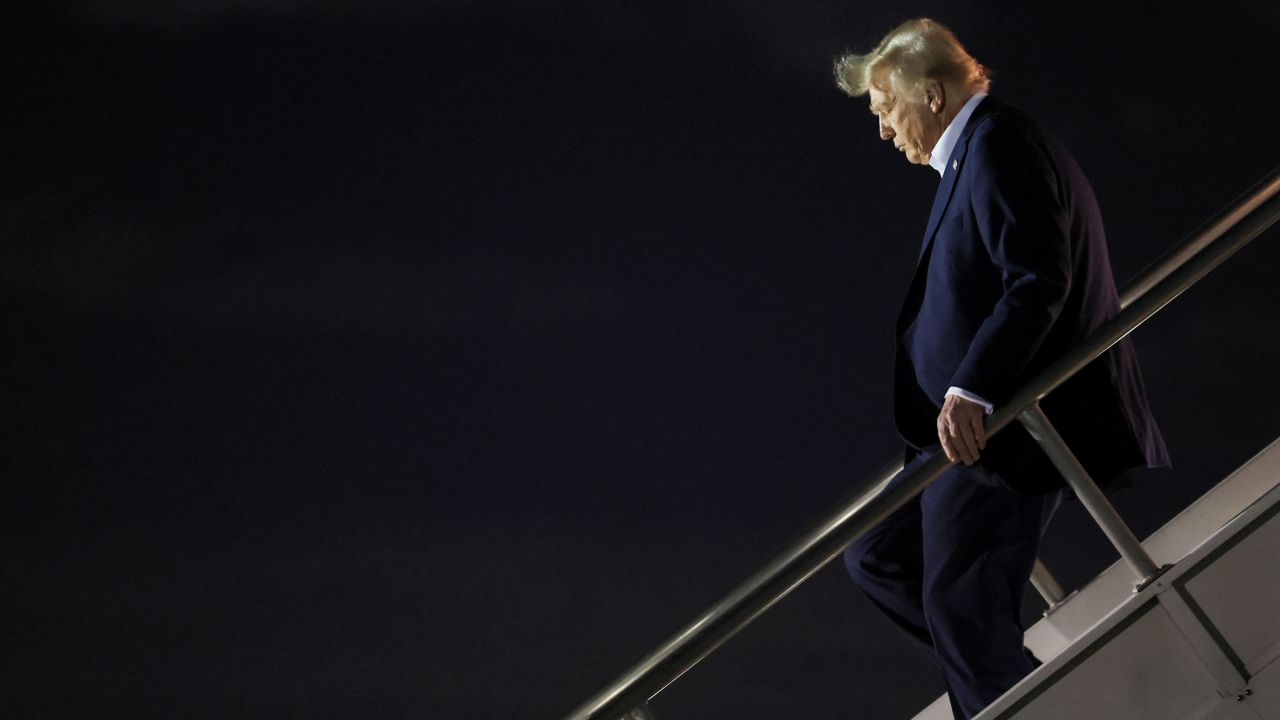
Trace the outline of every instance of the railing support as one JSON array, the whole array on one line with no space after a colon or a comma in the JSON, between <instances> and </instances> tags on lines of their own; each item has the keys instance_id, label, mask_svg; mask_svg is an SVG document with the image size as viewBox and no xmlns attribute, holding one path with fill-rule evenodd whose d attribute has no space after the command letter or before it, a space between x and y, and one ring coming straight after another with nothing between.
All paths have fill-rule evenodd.
<instances>
[{"instance_id":1,"label":"railing support","mask_svg":"<svg viewBox=\"0 0 1280 720\"><path fill-rule=\"evenodd\" d=\"M1046 613L1050 612L1063 602L1066 595L1061 585L1039 558L1036 558L1030 580L1033 586L1045 601L1048 606Z\"/></svg>"},{"instance_id":2,"label":"railing support","mask_svg":"<svg viewBox=\"0 0 1280 720\"><path fill-rule=\"evenodd\" d=\"M1019 414L1019 419L1034 439L1039 443L1080 501L1138 578L1140 588L1162 572L1145 549L1059 435L1037 403L1033 403Z\"/></svg>"}]
</instances>

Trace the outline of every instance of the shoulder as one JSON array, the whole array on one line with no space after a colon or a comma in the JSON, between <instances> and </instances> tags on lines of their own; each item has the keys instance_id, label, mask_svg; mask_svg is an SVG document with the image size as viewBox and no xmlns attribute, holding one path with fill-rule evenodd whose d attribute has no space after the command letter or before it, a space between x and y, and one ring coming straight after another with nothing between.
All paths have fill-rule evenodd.
<instances>
[{"instance_id":1,"label":"shoulder","mask_svg":"<svg viewBox=\"0 0 1280 720\"><path fill-rule=\"evenodd\" d=\"M973 126L968 145L969 160L979 169L998 172L999 177L1035 175L1053 175L1060 152L1059 144L1032 118L1017 108L988 96L983 102L971 120Z\"/></svg>"},{"instance_id":2,"label":"shoulder","mask_svg":"<svg viewBox=\"0 0 1280 720\"><path fill-rule=\"evenodd\" d=\"M973 119L974 127L971 142L976 144L991 143L1028 143L1045 146L1054 142L1038 122L1019 109L995 98L987 97L981 104Z\"/></svg>"}]
</instances>

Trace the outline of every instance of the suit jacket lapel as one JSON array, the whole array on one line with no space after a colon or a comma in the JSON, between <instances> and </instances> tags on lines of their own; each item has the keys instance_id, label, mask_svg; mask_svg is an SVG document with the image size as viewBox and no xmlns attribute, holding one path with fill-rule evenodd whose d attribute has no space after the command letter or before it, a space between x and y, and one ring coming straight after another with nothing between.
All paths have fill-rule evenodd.
<instances>
[{"instance_id":1,"label":"suit jacket lapel","mask_svg":"<svg viewBox=\"0 0 1280 720\"><path fill-rule=\"evenodd\" d=\"M923 261L937 231L940 222L948 206L955 187L958 170L949 167L942 177L940 185L936 193L925 233L917 260L918 265ZM961 144L957 143L951 158L958 158L961 150Z\"/></svg>"},{"instance_id":2,"label":"suit jacket lapel","mask_svg":"<svg viewBox=\"0 0 1280 720\"><path fill-rule=\"evenodd\" d=\"M958 178L965 166L965 159L970 139L976 128L989 112L999 104L988 96L980 103L971 116L949 159L949 166L944 173L937 191L911 283L899 314L897 326L899 333L903 333L913 320L923 296L923 289L929 259L934 239L954 191Z\"/></svg>"},{"instance_id":3,"label":"suit jacket lapel","mask_svg":"<svg viewBox=\"0 0 1280 720\"><path fill-rule=\"evenodd\" d=\"M917 263L917 268L924 260L951 199L958 177L963 170L969 141L976 128L984 118L997 104L988 96L975 108L953 150L935 196L929 220L922 243Z\"/></svg>"}]
</instances>

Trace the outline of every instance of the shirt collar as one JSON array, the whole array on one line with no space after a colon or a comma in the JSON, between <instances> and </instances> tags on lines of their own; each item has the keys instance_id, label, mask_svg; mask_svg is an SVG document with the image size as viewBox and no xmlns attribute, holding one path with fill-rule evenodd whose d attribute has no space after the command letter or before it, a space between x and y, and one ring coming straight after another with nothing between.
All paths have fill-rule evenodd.
<instances>
[{"instance_id":1,"label":"shirt collar","mask_svg":"<svg viewBox=\"0 0 1280 720\"><path fill-rule=\"evenodd\" d=\"M971 115L987 93L979 92L974 95L968 100L945 130L932 151L929 163L940 175L944 175L948 161L961 134Z\"/></svg>"}]
</instances>

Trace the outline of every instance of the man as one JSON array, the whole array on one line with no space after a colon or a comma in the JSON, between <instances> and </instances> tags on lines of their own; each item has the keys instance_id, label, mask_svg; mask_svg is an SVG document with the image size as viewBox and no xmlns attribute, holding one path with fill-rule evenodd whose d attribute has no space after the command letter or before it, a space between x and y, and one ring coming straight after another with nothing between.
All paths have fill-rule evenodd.
<instances>
[{"instance_id":1,"label":"man","mask_svg":"<svg viewBox=\"0 0 1280 720\"><path fill-rule=\"evenodd\" d=\"M842 56L836 63L837 84L850 96L868 95L881 135L912 163L931 166L941 177L915 273L898 319L895 375L895 424L907 444L908 470L940 451L959 464L848 549L844 560L855 582L900 627L935 654L957 718L971 718L1032 670L1035 660L1024 651L1019 611L1041 534L1059 500L1063 480L1025 431L1015 424L988 440L983 418L1030 379L1119 310L1100 214L1089 183L1066 150L1024 115L988 95L987 70L971 57L947 28L925 18L896 27L871 54ZM1045 399L1042 408L1096 481L1113 484L1131 467L1167 465L1167 451L1148 408L1133 348L1124 340Z\"/></svg>"}]
</instances>

